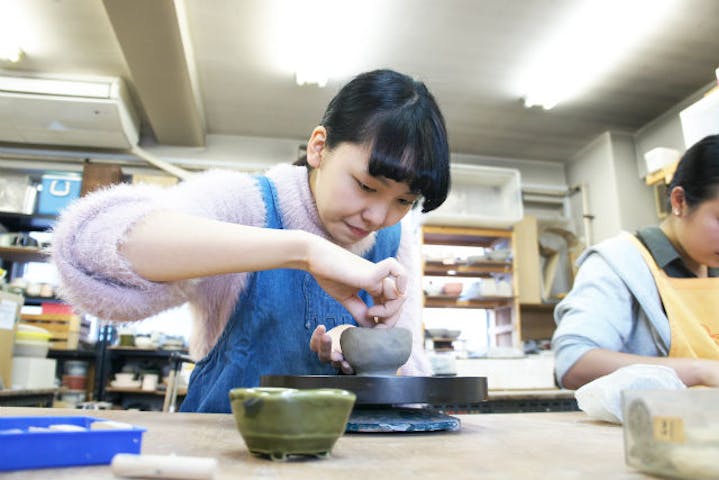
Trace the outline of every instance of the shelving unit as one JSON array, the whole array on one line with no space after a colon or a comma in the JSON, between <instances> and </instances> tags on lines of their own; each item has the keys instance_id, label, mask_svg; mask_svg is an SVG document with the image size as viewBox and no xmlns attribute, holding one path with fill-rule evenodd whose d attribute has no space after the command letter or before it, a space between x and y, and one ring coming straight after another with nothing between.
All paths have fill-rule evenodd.
<instances>
[{"instance_id":1,"label":"shelving unit","mask_svg":"<svg viewBox=\"0 0 719 480\"><path fill-rule=\"evenodd\" d=\"M98 399L105 401L110 401L115 404L126 408L131 407L143 406L148 409L161 410L165 393L164 389L147 390L137 387L115 387L110 384L114 374L121 371L123 367L128 364L141 365L158 371L161 380L163 367L169 367L171 355L175 352L187 353L183 350L169 350L158 348L146 348L119 346L114 346L103 348L101 361L101 376ZM182 397L186 394L186 389L178 389L178 407ZM110 335L104 335L103 338L110 338Z\"/></svg>"},{"instance_id":2,"label":"shelving unit","mask_svg":"<svg viewBox=\"0 0 719 480\"><path fill-rule=\"evenodd\" d=\"M62 394L80 392L84 393L87 401L98 399L99 390L99 386L102 380L100 376L102 371L99 369L97 360L99 356L98 348L90 350L85 350L75 349L71 350L61 349L50 349L48 353L48 358L52 358L57 360L56 374L60 379L64 370L64 362L71 360L80 360L87 361L88 364L86 389L82 390L72 390L65 387L62 388Z\"/></svg>"},{"instance_id":3,"label":"shelving unit","mask_svg":"<svg viewBox=\"0 0 719 480\"><path fill-rule=\"evenodd\" d=\"M9 272L10 278L6 279L9 283L15 276L21 276L23 264L30 262L44 262L48 260L48 254L42 248L31 246L9 246L5 245L0 247L0 266ZM9 212L0 212L0 224L9 232L42 232L51 228L57 216L45 215L32 215Z\"/></svg>"},{"instance_id":4,"label":"shelving unit","mask_svg":"<svg viewBox=\"0 0 719 480\"><path fill-rule=\"evenodd\" d=\"M501 277L511 284L511 295L468 295L425 294L424 308L441 308L491 310L493 318L488 328L492 346L503 347L519 347L521 343L521 335L516 277L514 273L513 254L514 235L512 229L470 228L447 226L423 225L422 230L423 251L426 245L438 245L448 247L477 247L478 251L507 250L511 252L506 261L501 261L482 259L462 262L444 261L431 258L423 262L423 277L442 277L449 280L475 278L480 280Z\"/></svg>"}]
</instances>

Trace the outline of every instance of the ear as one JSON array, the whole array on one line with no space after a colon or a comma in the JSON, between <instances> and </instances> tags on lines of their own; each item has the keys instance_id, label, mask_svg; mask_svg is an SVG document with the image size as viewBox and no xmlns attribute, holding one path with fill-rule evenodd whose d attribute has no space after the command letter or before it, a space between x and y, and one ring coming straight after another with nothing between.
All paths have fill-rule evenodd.
<instances>
[{"instance_id":1,"label":"ear","mask_svg":"<svg viewBox=\"0 0 719 480\"><path fill-rule=\"evenodd\" d=\"M322 158L321 157L322 152L326 145L327 132L324 126L316 126L313 130L307 144L307 161L310 166L314 168L319 167Z\"/></svg>"},{"instance_id":2,"label":"ear","mask_svg":"<svg viewBox=\"0 0 719 480\"><path fill-rule=\"evenodd\" d=\"M670 193L671 212L675 215L680 217L685 212L686 204L685 192L683 187L674 187Z\"/></svg>"}]
</instances>

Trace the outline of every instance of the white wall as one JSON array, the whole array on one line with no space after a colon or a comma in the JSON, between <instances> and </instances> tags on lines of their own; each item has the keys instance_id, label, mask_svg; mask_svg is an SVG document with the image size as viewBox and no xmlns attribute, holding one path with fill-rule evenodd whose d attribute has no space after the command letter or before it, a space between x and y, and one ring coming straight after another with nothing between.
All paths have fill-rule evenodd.
<instances>
[{"instance_id":1,"label":"white wall","mask_svg":"<svg viewBox=\"0 0 719 480\"><path fill-rule=\"evenodd\" d=\"M615 179L611 140L610 132L605 132L571 158L567 168L567 179L571 185L584 185L588 199L588 209L586 213L594 216L591 225L591 237L592 243L596 243L615 234L620 230L619 205L619 196ZM576 225L581 225L581 218L574 218ZM586 241L582 239L586 246Z\"/></svg>"},{"instance_id":2,"label":"white wall","mask_svg":"<svg viewBox=\"0 0 719 480\"><path fill-rule=\"evenodd\" d=\"M622 230L633 231L640 227L657 223L652 189L645 185L637 173L634 137L632 134L616 132L604 132L572 158L567 167L567 176L571 185L580 184L586 187L589 200L589 213L595 217L591 223L591 243L597 243L616 234ZM577 217L578 209L574 209L574 222L581 225L581 218Z\"/></svg>"},{"instance_id":3,"label":"white wall","mask_svg":"<svg viewBox=\"0 0 719 480\"><path fill-rule=\"evenodd\" d=\"M644 177L647 173L644 154L653 149L659 147L671 148L683 152L689 147L685 143L679 113L684 109L703 97L717 83L710 83L674 106L669 110L639 129L635 134L635 151L638 175Z\"/></svg>"},{"instance_id":4,"label":"white wall","mask_svg":"<svg viewBox=\"0 0 719 480\"><path fill-rule=\"evenodd\" d=\"M647 186L643 180L637 175L636 166L635 143L633 135L613 132L610 135L612 151L612 156L618 196L618 207L619 223L622 230L633 232L642 227L656 224L658 220L654 203L654 196L653 187Z\"/></svg>"}]
</instances>

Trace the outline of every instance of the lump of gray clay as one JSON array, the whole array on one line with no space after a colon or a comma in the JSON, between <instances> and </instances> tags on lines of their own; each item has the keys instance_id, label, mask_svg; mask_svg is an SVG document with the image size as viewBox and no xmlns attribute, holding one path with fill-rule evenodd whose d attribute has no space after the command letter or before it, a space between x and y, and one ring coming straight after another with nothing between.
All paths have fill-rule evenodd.
<instances>
[{"instance_id":1,"label":"lump of gray clay","mask_svg":"<svg viewBox=\"0 0 719 480\"><path fill-rule=\"evenodd\" d=\"M411 332L407 329L399 327L395 328L367 328L357 327L347 329L341 334L340 341L343 356L353 368L357 375L371 376L384 375L395 375L398 368L408 360L412 346Z\"/></svg>"}]
</instances>

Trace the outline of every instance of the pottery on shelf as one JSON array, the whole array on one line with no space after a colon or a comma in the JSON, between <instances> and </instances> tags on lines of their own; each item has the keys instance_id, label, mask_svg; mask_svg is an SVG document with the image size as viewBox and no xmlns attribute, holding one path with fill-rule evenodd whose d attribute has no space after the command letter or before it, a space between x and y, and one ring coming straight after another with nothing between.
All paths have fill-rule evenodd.
<instances>
[{"instance_id":1,"label":"pottery on shelf","mask_svg":"<svg viewBox=\"0 0 719 480\"><path fill-rule=\"evenodd\" d=\"M229 393L232 411L239 431L252 454L266 456L273 460L286 460L288 456L297 455L327 457L337 440L344 432L356 398L355 394L346 390L325 388L300 390L289 388L266 387L232 389Z\"/></svg>"},{"instance_id":2,"label":"pottery on shelf","mask_svg":"<svg viewBox=\"0 0 719 480\"><path fill-rule=\"evenodd\" d=\"M412 339L411 332L407 329L398 327L394 328L365 328L358 327L346 329L341 335L340 342L343 356L353 368L357 375L369 376L388 375L395 375L397 371L409 358L412 346Z\"/></svg>"}]
</instances>

